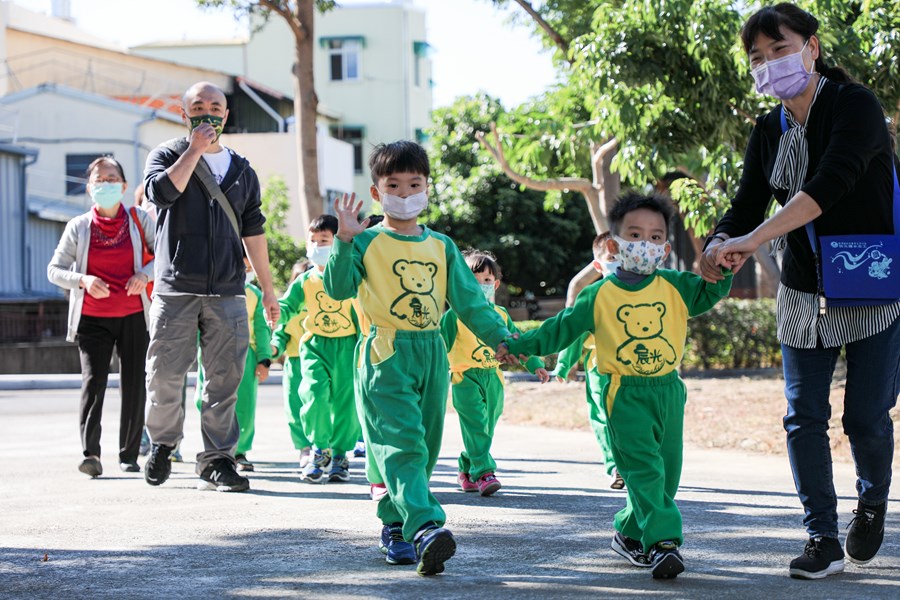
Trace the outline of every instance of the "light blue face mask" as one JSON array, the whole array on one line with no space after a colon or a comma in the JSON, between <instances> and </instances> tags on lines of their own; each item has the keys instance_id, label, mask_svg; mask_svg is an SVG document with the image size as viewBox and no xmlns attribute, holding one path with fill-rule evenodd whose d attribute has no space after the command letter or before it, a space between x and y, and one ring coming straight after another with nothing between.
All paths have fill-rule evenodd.
<instances>
[{"instance_id":1,"label":"light blue face mask","mask_svg":"<svg viewBox=\"0 0 900 600\"><path fill-rule=\"evenodd\" d=\"M91 185L90 193L92 201L100 208L107 209L115 207L123 198L124 192L122 183L114 183L102 182Z\"/></svg>"},{"instance_id":2,"label":"light blue face mask","mask_svg":"<svg viewBox=\"0 0 900 600\"><path fill-rule=\"evenodd\" d=\"M495 283L481 283L479 285L487 301L493 303L495 299Z\"/></svg>"},{"instance_id":3,"label":"light blue face mask","mask_svg":"<svg viewBox=\"0 0 900 600\"><path fill-rule=\"evenodd\" d=\"M327 263L332 249L332 245L320 245L312 242L308 244L306 255L313 264L320 267L324 267Z\"/></svg>"}]
</instances>

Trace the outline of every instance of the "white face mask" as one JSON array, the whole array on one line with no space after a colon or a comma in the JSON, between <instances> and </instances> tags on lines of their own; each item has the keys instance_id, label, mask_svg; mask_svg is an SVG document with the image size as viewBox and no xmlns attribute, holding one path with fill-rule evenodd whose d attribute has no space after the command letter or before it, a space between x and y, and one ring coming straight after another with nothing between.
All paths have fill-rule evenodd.
<instances>
[{"instance_id":1,"label":"white face mask","mask_svg":"<svg viewBox=\"0 0 900 600\"><path fill-rule=\"evenodd\" d=\"M306 255L313 264L320 267L324 267L327 263L332 249L332 245L320 245L312 242L308 244Z\"/></svg>"},{"instance_id":2,"label":"white face mask","mask_svg":"<svg viewBox=\"0 0 900 600\"><path fill-rule=\"evenodd\" d=\"M609 275L614 274L620 265L620 261L617 260L613 261L609 261L600 263L601 267L601 272L604 277Z\"/></svg>"},{"instance_id":3,"label":"white face mask","mask_svg":"<svg viewBox=\"0 0 900 600\"><path fill-rule=\"evenodd\" d=\"M480 287L487 301L493 303L495 299L495 292L496 292L494 283L480 283Z\"/></svg>"},{"instance_id":4,"label":"white face mask","mask_svg":"<svg viewBox=\"0 0 900 600\"><path fill-rule=\"evenodd\" d=\"M383 192L379 189L379 193L384 213L391 218L399 220L407 220L412 219L419 215L426 207L428 202L427 193L424 191L408 196L404 198Z\"/></svg>"},{"instance_id":5,"label":"white face mask","mask_svg":"<svg viewBox=\"0 0 900 600\"><path fill-rule=\"evenodd\" d=\"M659 245L647 240L635 241L627 241L617 236L612 236L620 248L616 255L619 260L619 266L626 271L646 275L652 274L666 258L668 242Z\"/></svg>"},{"instance_id":6,"label":"white face mask","mask_svg":"<svg viewBox=\"0 0 900 600\"><path fill-rule=\"evenodd\" d=\"M245 273L245 284L251 284L252 282L255 278L255 273L253 272L249 272Z\"/></svg>"}]
</instances>

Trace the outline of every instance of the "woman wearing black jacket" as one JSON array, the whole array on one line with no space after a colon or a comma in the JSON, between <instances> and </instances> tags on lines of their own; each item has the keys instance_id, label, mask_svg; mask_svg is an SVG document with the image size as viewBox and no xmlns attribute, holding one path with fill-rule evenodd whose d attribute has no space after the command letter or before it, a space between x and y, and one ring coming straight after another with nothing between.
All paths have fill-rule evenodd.
<instances>
[{"instance_id":1,"label":"woman wearing black jacket","mask_svg":"<svg viewBox=\"0 0 900 600\"><path fill-rule=\"evenodd\" d=\"M817 263L804 225L813 221L817 235L892 233L893 175L894 154L882 107L872 92L851 79L842 69L828 68L821 56L817 19L789 3L761 9L746 22L741 33L758 91L782 100L781 105L759 118L748 143L740 185L731 207L716 228L700 262L703 275L709 282L721 278L719 264L738 269L764 242L784 239L782 274L776 303L779 340L782 344L787 410L784 420L789 456L810 539L801 555L790 563L790 576L811 579L843 571L845 549L849 560L863 565L873 558L882 544L893 453L893 427L888 411L895 405L900 386L900 302L879 306L829 307L823 312L819 309ZM827 428L831 413L829 394L834 367L843 347L846 351L847 373L843 427L848 436L857 470L858 507L849 526L844 551L838 539L838 517ZM783 208L767 220L766 210L773 195ZM787 120L787 131L782 135L781 111Z\"/></svg>"}]
</instances>

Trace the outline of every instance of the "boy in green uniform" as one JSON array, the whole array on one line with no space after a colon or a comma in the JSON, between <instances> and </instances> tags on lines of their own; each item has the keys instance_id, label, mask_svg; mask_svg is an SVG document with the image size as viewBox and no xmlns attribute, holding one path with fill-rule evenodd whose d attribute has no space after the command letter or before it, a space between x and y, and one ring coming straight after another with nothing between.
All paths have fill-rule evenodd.
<instances>
[{"instance_id":1,"label":"boy in green uniform","mask_svg":"<svg viewBox=\"0 0 900 600\"><path fill-rule=\"evenodd\" d=\"M464 492L479 492L481 496L490 496L503 486L495 474L496 463L490 453L496 425L503 411L504 399L504 380L493 350L487 346L467 327L458 320L455 310L450 309L442 318L441 331L448 350L452 388L452 401L458 416L465 449L458 458L459 471L457 481ZM496 290L499 286L502 273L494 257L488 253L471 251L464 254L466 262L473 273L487 301L504 320L512 334L519 333L505 308L493 304ZM550 377L540 357L532 357L524 363L529 372L537 375L542 383L548 382Z\"/></svg>"},{"instance_id":2,"label":"boy in green uniform","mask_svg":"<svg viewBox=\"0 0 900 600\"><path fill-rule=\"evenodd\" d=\"M301 379L299 393L301 403L300 418L303 429L314 445L311 459L302 472L301 478L310 483L349 482L349 462L345 454L353 449L359 437L360 427L354 404L353 373L353 359L358 329L356 315L350 301L333 299L324 289L322 277L338 228L338 221L333 215L322 215L310 223L307 242L307 256L315 267L299 276L280 300L281 318L279 324L288 322L305 308L308 314L302 325L306 331L300 342ZM284 351L284 336L275 338L275 348L279 354Z\"/></svg>"},{"instance_id":3,"label":"boy in green uniform","mask_svg":"<svg viewBox=\"0 0 900 600\"><path fill-rule=\"evenodd\" d=\"M608 377L598 372L593 337L585 332L579 339L559 354L554 374L559 382L565 382L569 373L582 357L583 349L587 351L584 358L586 400L589 408L589 422L600 447L609 481L609 488L619 490L625 487L624 481L616 468L605 413L602 407L602 399L600 393ZM610 237L609 232L603 232L595 238L592 247L594 258L591 266L603 277L615 271L616 265L608 251L606 240Z\"/></svg>"},{"instance_id":4,"label":"boy in green uniform","mask_svg":"<svg viewBox=\"0 0 900 600\"><path fill-rule=\"evenodd\" d=\"M502 318L490 307L452 239L417 224L417 217L427 204L427 186L430 168L425 150L417 143L402 141L377 146L369 159L373 182L369 192L374 200L381 203L385 217L382 224L369 229L357 220L362 203L347 195L334 203L340 226L324 277L326 291L335 298L350 298L358 293L360 306L371 327L359 352L359 399L367 450L372 481L386 484L387 493L378 503L377 513L383 524L381 545L387 548L387 561L392 564L417 562L417 573L428 576L444 571L444 563L455 553L456 543L451 532L444 528L445 512L429 490L429 481L440 451L449 382L447 352L438 327L447 300L465 324L492 348L510 334Z\"/></svg>"},{"instance_id":5,"label":"boy in green uniform","mask_svg":"<svg viewBox=\"0 0 900 600\"><path fill-rule=\"evenodd\" d=\"M301 380L300 341L305 332L302 324L308 314L305 309L286 322L279 325L273 333L273 356L278 357L278 347L284 347L284 364L282 382L285 413L292 442L299 455L299 466L302 471L310 461L311 443L304 431L300 418L301 404L299 390ZM301 261L294 265L289 283L293 283L299 276L308 270L309 262Z\"/></svg>"},{"instance_id":6,"label":"boy in green uniform","mask_svg":"<svg viewBox=\"0 0 900 600\"><path fill-rule=\"evenodd\" d=\"M656 269L669 254L668 226L674 210L664 198L630 193L622 197L609 213L612 238L607 247L621 262L617 272L583 289L574 305L518 339L508 341L510 356L501 349L497 357L507 362L521 354L548 354L565 348L586 331L594 335L598 372L609 376L601 392L616 465L627 486L627 506L616 514L612 549L636 566L649 567L654 578L672 578L685 570L678 548L683 542L681 515L674 501L680 479L682 463L685 387L677 372L683 353L688 319L707 311L730 291L731 275L712 285L693 273Z\"/></svg>"}]
</instances>

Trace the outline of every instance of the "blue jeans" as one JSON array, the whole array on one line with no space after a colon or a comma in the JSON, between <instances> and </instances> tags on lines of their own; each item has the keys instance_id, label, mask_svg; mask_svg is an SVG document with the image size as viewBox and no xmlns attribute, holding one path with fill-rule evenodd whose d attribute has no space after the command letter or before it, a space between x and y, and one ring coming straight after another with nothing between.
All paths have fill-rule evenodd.
<instances>
[{"instance_id":1,"label":"blue jeans","mask_svg":"<svg viewBox=\"0 0 900 600\"><path fill-rule=\"evenodd\" d=\"M810 536L838 537L837 498L833 483L832 460L827 430L831 412L829 394L834 368L842 348L797 349L782 345L785 392L788 404L784 425L787 435L787 446L797 492L805 510L804 523ZM860 501L867 505L878 505L886 501L889 493L893 452L893 424L888 413L895 406L900 389L900 318L879 334L846 345L847 377L844 399L843 429L849 440L858 478L856 485Z\"/></svg>"}]
</instances>

